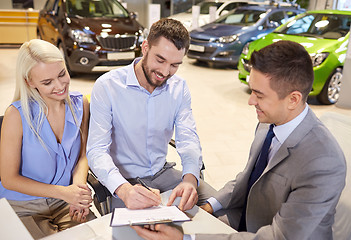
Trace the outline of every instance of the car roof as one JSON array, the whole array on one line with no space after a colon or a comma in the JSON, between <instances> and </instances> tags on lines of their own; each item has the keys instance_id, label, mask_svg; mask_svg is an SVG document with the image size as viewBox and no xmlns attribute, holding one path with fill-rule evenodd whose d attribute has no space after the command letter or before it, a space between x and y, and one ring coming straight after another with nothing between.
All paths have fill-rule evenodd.
<instances>
[{"instance_id":1,"label":"car roof","mask_svg":"<svg viewBox=\"0 0 351 240\"><path fill-rule=\"evenodd\" d=\"M346 15L351 15L351 11L339 10L333 10L328 9L324 10L317 10L307 11L306 14L312 13L323 14L331 14Z\"/></svg>"},{"instance_id":2,"label":"car roof","mask_svg":"<svg viewBox=\"0 0 351 240\"><path fill-rule=\"evenodd\" d=\"M295 6L282 6L268 5L262 4L258 4L256 5L251 5L238 7L237 9L250 9L255 10L266 11L270 9L300 9Z\"/></svg>"}]
</instances>

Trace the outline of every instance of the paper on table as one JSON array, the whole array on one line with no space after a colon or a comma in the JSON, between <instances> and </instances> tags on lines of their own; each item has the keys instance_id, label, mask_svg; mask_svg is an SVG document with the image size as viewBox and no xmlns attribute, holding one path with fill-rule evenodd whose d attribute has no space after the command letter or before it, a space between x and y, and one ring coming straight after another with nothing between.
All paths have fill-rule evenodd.
<instances>
[{"instance_id":1,"label":"paper on table","mask_svg":"<svg viewBox=\"0 0 351 240\"><path fill-rule=\"evenodd\" d=\"M186 214L181 211L175 206L167 206L159 205L161 206L150 207L152 208L133 210L125 208L115 208L112 215L111 222L110 226L114 227L114 226L137 225L153 224L162 223L184 221L189 221L191 220Z\"/></svg>"}]
</instances>

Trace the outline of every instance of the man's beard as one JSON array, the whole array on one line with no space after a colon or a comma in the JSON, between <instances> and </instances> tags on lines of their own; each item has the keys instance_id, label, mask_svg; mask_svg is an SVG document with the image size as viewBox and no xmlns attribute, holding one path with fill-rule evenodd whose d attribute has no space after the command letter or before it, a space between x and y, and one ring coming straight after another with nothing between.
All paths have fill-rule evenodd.
<instances>
[{"instance_id":1,"label":"man's beard","mask_svg":"<svg viewBox=\"0 0 351 240\"><path fill-rule=\"evenodd\" d=\"M160 87L164 85L171 76L172 75L168 75L162 83L158 84L154 82L152 82L151 77L148 73L149 72L151 72L149 68L146 65L148 57L148 53L147 53L144 58L142 62L142 69L145 77L149 85L156 88L156 87Z\"/></svg>"}]
</instances>

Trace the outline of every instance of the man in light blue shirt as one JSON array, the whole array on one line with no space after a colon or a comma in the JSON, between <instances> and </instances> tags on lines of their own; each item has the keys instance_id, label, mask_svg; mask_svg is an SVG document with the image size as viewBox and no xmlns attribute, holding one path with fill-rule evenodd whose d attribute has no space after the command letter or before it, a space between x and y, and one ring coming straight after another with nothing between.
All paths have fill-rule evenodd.
<instances>
[{"instance_id":1,"label":"man in light blue shirt","mask_svg":"<svg viewBox=\"0 0 351 240\"><path fill-rule=\"evenodd\" d=\"M200 199L199 204L203 203L215 190L199 178L200 170L203 164L201 148L192 113L190 92L185 81L175 75L189 46L189 36L187 31L180 22L170 19L161 19L152 26L147 40L143 41L142 48L143 57L134 60L132 64L122 68L110 71L99 78L94 85L91 97L91 113L87 151L87 155L90 167L97 176L100 182L107 187L114 196L112 200L112 207L127 207L133 209L144 208L160 204L160 193L174 188L169 201L170 205L176 197L182 197L179 207L183 210L191 209ZM176 150L181 158L183 168L182 172L175 170L171 164L166 162L168 144L175 130ZM138 184L137 178L141 178L152 191Z\"/></svg>"},{"instance_id":2,"label":"man in light blue shirt","mask_svg":"<svg viewBox=\"0 0 351 240\"><path fill-rule=\"evenodd\" d=\"M165 224L159 224L150 229L133 226L137 233L145 239L179 240L183 239L210 240L231 240L272 239L327 240L332 239L332 226L334 221L335 209L345 184L346 170L346 162L342 151L336 140L329 131L318 119L306 103L308 95L311 90L313 81L313 65L309 55L302 45L289 41L278 41L258 51L254 51L251 56L251 68L249 86L252 91L248 101L249 105L254 105L259 123L255 131L255 138L251 146L248 162L244 170L236 176L235 180L230 181L211 198L202 208L208 212L212 213L239 232L230 234L206 234L206 228L203 232L191 236L182 234L179 230Z\"/></svg>"}]
</instances>

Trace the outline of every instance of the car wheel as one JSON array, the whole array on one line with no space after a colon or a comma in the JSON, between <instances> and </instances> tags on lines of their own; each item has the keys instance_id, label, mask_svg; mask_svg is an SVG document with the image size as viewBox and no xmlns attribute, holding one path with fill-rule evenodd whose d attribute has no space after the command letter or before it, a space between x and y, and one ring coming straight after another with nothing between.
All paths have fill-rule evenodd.
<instances>
[{"instance_id":1,"label":"car wheel","mask_svg":"<svg viewBox=\"0 0 351 240\"><path fill-rule=\"evenodd\" d=\"M317 99L323 104L327 104L328 105L333 104L337 102L339 98L341 84L342 72L342 68L337 68L331 75L329 78L326 82L322 90L318 96L317 95Z\"/></svg>"},{"instance_id":2,"label":"car wheel","mask_svg":"<svg viewBox=\"0 0 351 240\"><path fill-rule=\"evenodd\" d=\"M61 53L64 57L66 65L67 70L71 78L72 77L73 77L77 74L74 72L72 72L67 61L66 62L66 57L62 42L60 42L58 46L59 49Z\"/></svg>"}]
</instances>

